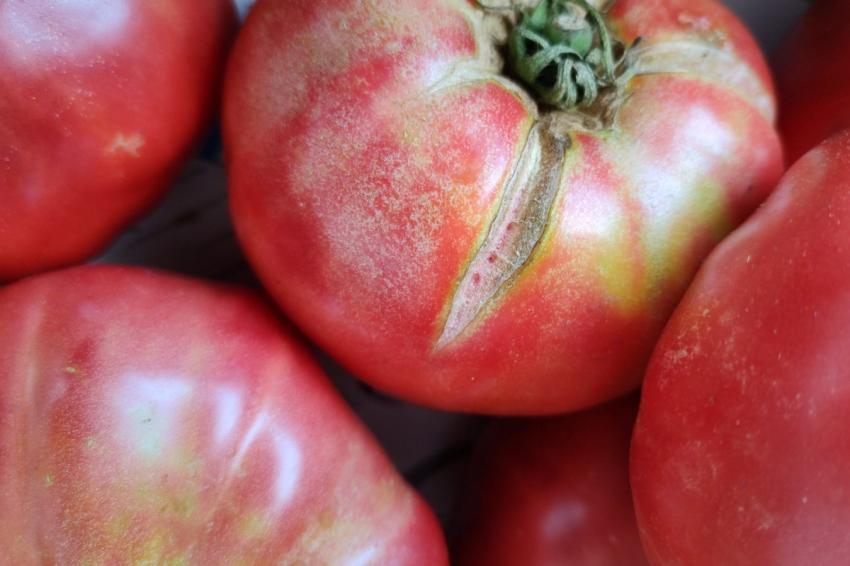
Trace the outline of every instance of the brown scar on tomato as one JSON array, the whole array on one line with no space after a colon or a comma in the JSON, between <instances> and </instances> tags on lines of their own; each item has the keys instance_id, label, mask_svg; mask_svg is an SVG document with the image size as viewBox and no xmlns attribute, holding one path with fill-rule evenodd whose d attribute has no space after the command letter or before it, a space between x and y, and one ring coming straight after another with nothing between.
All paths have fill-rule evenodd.
<instances>
[{"instance_id":1,"label":"brown scar on tomato","mask_svg":"<svg viewBox=\"0 0 850 566\"><path fill-rule=\"evenodd\" d=\"M644 44L637 47L632 55L634 59L634 76L655 75L691 75L724 85L729 89L737 92L771 122L775 119L775 111L772 94L753 69L737 57L725 43L719 45L711 41L691 39L675 39L648 45Z\"/></svg>"},{"instance_id":2,"label":"brown scar on tomato","mask_svg":"<svg viewBox=\"0 0 850 566\"><path fill-rule=\"evenodd\" d=\"M447 348L466 332L529 262L549 223L560 188L567 151L571 144L571 133L577 131L595 132L615 130L618 111L628 98L627 85L634 77L650 75L682 75L714 81L738 93L771 122L776 117L771 92L752 68L737 57L720 31L702 30L702 37L669 38L662 41L635 42L626 52L626 69L616 80L613 88L607 90L591 105L580 109L566 110L540 109L525 89L504 74L503 61L498 60L496 45L504 41L506 24L514 23L509 12L502 12L495 17L484 8L484 18L471 18L479 55L477 65L465 60L432 87L432 91L478 80L490 80L517 94L535 119L522 150L508 178L495 216L488 227L485 239L473 256L455 289L448 306L448 314L433 348L435 352ZM599 0L590 3L607 10L613 2Z\"/></svg>"},{"instance_id":3,"label":"brown scar on tomato","mask_svg":"<svg viewBox=\"0 0 850 566\"><path fill-rule=\"evenodd\" d=\"M471 260L452 297L447 317L441 333L434 346L435 350L443 349L457 339L479 316L509 282L516 277L530 259L548 225L561 182L566 152L570 145L570 138L559 134L545 122L538 121L532 127L521 152L508 179L500 204L483 242Z\"/></svg>"}]
</instances>

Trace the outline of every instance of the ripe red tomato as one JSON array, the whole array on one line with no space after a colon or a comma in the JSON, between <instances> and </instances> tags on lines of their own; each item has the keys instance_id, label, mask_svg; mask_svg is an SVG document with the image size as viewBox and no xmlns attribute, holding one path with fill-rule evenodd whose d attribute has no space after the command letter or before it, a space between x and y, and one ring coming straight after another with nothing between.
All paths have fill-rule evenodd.
<instances>
[{"instance_id":1,"label":"ripe red tomato","mask_svg":"<svg viewBox=\"0 0 850 566\"><path fill-rule=\"evenodd\" d=\"M261 302L240 291L129 268L87 267L26 279L0 291L0 502L0 546L3 564L370 564L439 565L448 563L442 536L431 512L392 468L375 443L310 360Z\"/></svg>"},{"instance_id":2,"label":"ripe red tomato","mask_svg":"<svg viewBox=\"0 0 850 566\"><path fill-rule=\"evenodd\" d=\"M847 55L850 51L850 4L845 0L819 0L812 3L808 11L781 46L776 59L777 79L781 101L780 126L789 160L794 161L830 135L850 126L850 67L847 62Z\"/></svg>"},{"instance_id":3,"label":"ripe red tomato","mask_svg":"<svg viewBox=\"0 0 850 566\"><path fill-rule=\"evenodd\" d=\"M231 0L93 0L62 2L51 0L3 0L0 4L0 234L0 281L82 260L100 250L128 222L152 204L166 188L212 110L222 66L236 22Z\"/></svg>"},{"instance_id":4,"label":"ripe red tomato","mask_svg":"<svg viewBox=\"0 0 850 566\"><path fill-rule=\"evenodd\" d=\"M635 387L662 326L705 253L770 192L782 168L780 143L772 125L774 102L769 74L753 39L725 8L710 0L619 0L604 16L570 1L550 24L580 29L568 40L591 50L581 62L557 59L565 51L556 45L539 50L557 57L534 82L540 90L563 69L564 88L545 95L561 105L578 96L579 106L560 111L536 101L502 71L495 38L504 37L504 10L485 11L469 1L406 0L384 3L331 0L259 0L237 41L226 81L224 129L237 231L258 273L278 303L312 338L356 374L383 390L417 402L449 409L494 413L543 413L574 409L609 399ZM606 75L602 29L608 36L615 68ZM514 37L515 48L528 50L527 41ZM536 64L520 54L522 66ZM537 15L522 20L532 26Z\"/></svg>"},{"instance_id":5,"label":"ripe red tomato","mask_svg":"<svg viewBox=\"0 0 850 566\"><path fill-rule=\"evenodd\" d=\"M710 256L664 333L649 367L633 444L631 476L640 528L652 565L700 565L843 566L850 564L850 488L850 352L845 341L850 321L850 137L846 132L809 153L789 171L777 190L764 206Z\"/></svg>"},{"instance_id":6,"label":"ripe red tomato","mask_svg":"<svg viewBox=\"0 0 850 566\"><path fill-rule=\"evenodd\" d=\"M626 399L579 414L531 420L501 421L485 434L474 455L462 504L458 544L454 563L461 566L638 566L646 564L637 529L628 478L628 456L631 433L637 411L636 399Z\"/></svg>"}]
</instances>

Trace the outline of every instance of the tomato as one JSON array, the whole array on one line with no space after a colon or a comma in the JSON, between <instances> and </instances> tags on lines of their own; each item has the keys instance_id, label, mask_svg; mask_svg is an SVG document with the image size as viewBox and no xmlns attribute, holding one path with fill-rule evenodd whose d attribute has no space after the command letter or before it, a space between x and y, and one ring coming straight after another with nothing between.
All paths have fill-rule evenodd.
<instances>
[{"instance_id":1,"label":"tomato","mask_svg":"<svg viewBox=\"0 0 850 566\"><path fill-rule=\"evenodd\" d=\"M485 433L474 454L462 503L458 544L454 563L460 566L638 566L646 564L638 534L628 478L629 441L637 410L637 399L625 399L578 414L529 420L500 421Z\"/></svg>"},{"instance_id":2,"label":"tomato","mask_svg":"<svg viewBox=\"0 0 850 566\"><path fill-rule=\"evenodd\" d=\"M103 248L126 224L150 206L163 193L204 126L215 99L222 66L236 22L231 0L81 0L58 2L54 0L2 0L0 8L0 164L0 281L83 260Z\"/></svg>"},{"instance_id":3,"label":"tomato","mask_svg":"<svg viewBox=\"0 0 850 566\"><path fill-rule=\"evenodd\" d=\"M608 13L583 12L576 0L560 3L584 15L580 22L568 13L554 14L554 24L579 28L569 40L588 53L582 62L563 61L565 89L540 95L558 104L580 104L564 111L537 101L503 71L497 44L505 29L505 10L483 10L470 1L405 0L388 4L339 0L260 0L251 12L234 49L226 80L223 126L237 231L250 259L275 300L304 331L355 374L382 390L416 402L454 410L515 414L557 412L601 402L635 388L658 333L705 253L769 193L782 168L781 148L773 126L774 102L769 74L753 39L725 8L710 0L619 0ZM608 77L600 55L604 30L616 66ZM557 71L551 64L533 84L542 91ZM529 48L513 35L515 50Z\"/></svg>"},{"instance_id":4,"label":"tomato","mask_svg":"<svg viewBox=\"0 0 850 566\"><path fill-rule=\"evenodd\" d=\"M847 481L850 474L850 359L845 337L850 324L850 179L850 131L831 140L803 157L789 172L767 203L711 255L664 332L648 370L632 450L632 484L641 531L652 565L707 565L836 566L850 564L850 492Z\"/></svg>"},{"instance_id":5,"label":"tomato","mask_svg":"<svg viewBox=\"0 0 850 566\"><path fill-rule=\"evenodd\" d=\"M812 3L808 11L780 46L776 59L777 78L781 102L780 126L789 158L794 162L807 151L832 134L850 126L850 68L845 57L850 51L850 4L844 0L819 0Z\"/></svg>"},{"instance_id":6,"label":"tomato","mask_svg":"<svg viewBox=\"0 0 850 566\"><path fill-rule=\"evenodd\" d=\"M395 564L433 566L447 563L444 543L434 516L394 470L363 426L351 413L301 347L281 327L265 305L245 292L146 271L114 267L84 267L23 280L0 291L0 510L0 543L4 564Z\"/></svg>"}]
</instances>

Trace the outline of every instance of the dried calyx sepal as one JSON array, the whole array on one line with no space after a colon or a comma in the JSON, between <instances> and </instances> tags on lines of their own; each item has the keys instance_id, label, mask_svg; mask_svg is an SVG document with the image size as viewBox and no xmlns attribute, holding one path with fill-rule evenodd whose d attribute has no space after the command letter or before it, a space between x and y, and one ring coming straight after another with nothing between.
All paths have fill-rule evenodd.
<instances>
[{"instance_id":1,"label":"dried calyx sepal","mask_svg":"<svg viewBox=\"0 0 850 566\"><path fill-rule=\"evenodd\" d=\"M536 93L542 102L562 110L590 106L596 101L601 90L616 86L617 80L627 72L628 51L636 45L637 41L627 49L609 31L602 12L584 0L541 0L532 7L524 8L513 3L506 7L499 7L483 2L478 2L482 8L490 10L510 10L519 13L519 21L513 26L508 39L508 58L512 71Z\"/></svg>"}]
</instances>

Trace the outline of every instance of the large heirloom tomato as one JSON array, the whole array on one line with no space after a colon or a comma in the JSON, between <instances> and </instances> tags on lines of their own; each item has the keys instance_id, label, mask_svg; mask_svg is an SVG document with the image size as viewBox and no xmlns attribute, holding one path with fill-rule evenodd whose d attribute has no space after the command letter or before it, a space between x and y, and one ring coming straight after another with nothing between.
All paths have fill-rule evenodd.
<instances>
[{"instance_id":1,"label":"large heirloom tomato","mask_svg":"<svg viewBox=\"0 0 850 566\"><path fill-rule=\"evenodd\" d=\"M769 193L782 167L780 143L772 125L774 102L769 74L753 39L725 8L711 0L618 0L601 12L578 0L547 0L522 16L460 0L403 0L388 2L341 0L259 0L236 44L226 80L224 130L232 187L232 208L241 241L264 283L288 315L343 365L379 388L414 401L449 409L496 413L541 413L575 409L605 400L635 387L661 328L703 256ZM504 70L498 46L506 42L512 70ZM528 92L512 76L525 77Z\"/></svg>"},{"instance_id":2,"label":"large heirloom tomato","mask_svg":"<svg viewBox=\"0 0 850 566\"><path fill-rule=\"evenodd\" d=\"M850 351L847 345L850 313L850 139L849 132L813 150L791 169L769 201L710 257L666 329L648 370L632 450L632 481L640 528L651 563L660 566L801 566L845 566L850 563Z\"/></svg>"},{"instance_id":3,"label":"large heirloom tomato","mask_svg":"<svg viewBox=\"0 0 850 566\"><path fill-rule=\"evenodd\" d=\"M781 46L776 59L777 77L781 101L780 124L789 160L794 161L830 135L850 126L850 64L847 57L850 52L850 3L845 0L820 0L812 3L808 11Z\"/></svg>"},{"instance_id":4,"label":"large heirloom tomato","mask_svg":"<svg viewBox=\"0 0 850 566\"><path fill-rule=\"evenodd\" d=\"M21 566L40 564L97 565L139 564L256 565L281 564L446 565L446 549L436 521L423 502L409 489L306 354L282 329L263 303L242 292L153 273L113 267L86 267L27 279L0 292L0 563Z\"/></svg>"},{"instance_id":5,"label":"large heirloom tomato","mask_svg":"<svg viewBox=\"0 0 850 566\"><path fill-rule=\"evenodd\" d=\"M628 478L628 455L632 429L637 411L636 399L626 399L582 413L530 420L500 422L486 433L474 455L462 504L459 535L454 562L458 566L641 566L646 564L638 534Z\"/></svg>"},{"instance_id":6,"label":"large heirloom tomato","mask_svg":"<svg viewBox=\"0 0 850 566\"><path fill-rule=\"evenodd\" d=\"M230 0L1 0L0 5L0 233L0 281L84 259L102 248L126 223L152 204L163 192L202 129L217 97L216 88L235 24L235 14Z\"/></svg>"}]
</instances>

